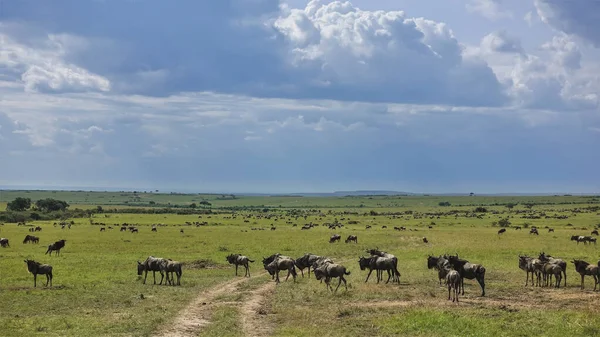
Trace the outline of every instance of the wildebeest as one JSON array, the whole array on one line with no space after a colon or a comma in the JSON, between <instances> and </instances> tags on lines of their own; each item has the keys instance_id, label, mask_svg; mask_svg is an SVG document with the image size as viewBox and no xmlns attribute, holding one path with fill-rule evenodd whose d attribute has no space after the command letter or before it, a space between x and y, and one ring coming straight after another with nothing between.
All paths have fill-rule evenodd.
<instances>
[{"instance_id":1,"label":"wildebeest","mask_svg":"<svg viewBox=\"0 0 600 337\"><path fill-rule=\"evenodd\" d=\"M463 296L464 294L464 278L471 279L476 279L482 289L482 295L480 296L485 296L485 275L486 269L482 265L469 263L468 260L460 259L458 255L453 256L448 256L448 261L453 268L458 271L461 276L461 286Z\"/></svg>"},{"instance_id":2,"label":"wildebeest","mask_svg":"<svg viewBox=\"0 0 600 337\"><path fill-rule=\"evenodd\" d=\"M428 243L428 239L425 237L422 238L422 239L424 243Z\"/></svg>"},{"instance_id":3,"label":"wildebeest","mask_svg":"<svg viewBox=\"0 0 600 337\"><path fill-rule=\"evenodd\" d=\"M306 253L301 257L295 260L295 264L301 272L302 277L304 277L303 272L304 268L308 268L308 275L309 279L310 277L311 266L321 257L317 255L309 253Z\"/></svg>"},{"instance_id":4,"label":"wildebeest","mask_svg":"<svg viewBox=\"0 0 600 337\"><path fill-rule=\"evenodd\" d=\"M533 227L535 228L531 228L529 234L532 234L539 235L539 233L537 229L538 228Z\"/></svg>"},{"instance_id":5,"label":"wildebeest","mask_svg":"<svg viewBox=\"0 0 600 337\"><path fill-rule=\"evenodd\" d=\"M334 243L332 242L340 241L341 237L339 234L335 234L330 237L329 243Z\"/></svg>"},{"instance_id":6,"label":"wildebeest","mask_svg":"<svg viewBox=\"0 0 600 337\"><path fill-rule=\"evenodd\" d=\"M519 226L515 226L514 229L516 230L520 230L523 229Z\"/></svg>"},{"instance_id":7,"label":"wildebeest","mask_svg":"<svg viewBox=\"0 0 600 337\"><path fill-rule=\"evenodd\" d=\"M599 280L600 273L600 269L598 265L592 265L585 261L581 260L574 260L570 262L572 262L575 266L576 271L581 275L581 289L584 290L584 276L588 275L589 276L593 276L595 282L594 287L594 291L596 290Z\"/></svg>"},{"instance_id":8,"label":"wildebeest","mask_svg":"<svg viewBox=\"0 0 600 337\"><path fill-rule=\"evenodd\" d=\"M42 231L42 228L40 226L36 226L34 229L34 231Z\"/></svg>"},{"instance_id":9,"label":"wildebeest","mask_svg":"<svg viewBox=\"0 0 600 337\"><path fill-rule=\"evenodd\" d=\"M50 283L51 286L52 284L52 280L53 276L52 271L52 266L46 264L42 264L33 260L31 260L28 259L23 261L27 264L27 268L29 272L33 274L34 278L34 287L37 287L36 282L38 273L39 274L46 275L47 279L46 287Z\"/></svg>"},{"instance_id":10,"label":"wildebeest","mask_svg":"<svg viewBox=\"0 0 600 337\"><path fill-rule=\"evenodd\" d=\"M555 288L559 288L560 286L562 269L559 265L550 263L551 262L547 262L542 266L542 270L544 281L545 286L551 286L552 276L556 277L555 278L555 282L554 286Z\"/></svg>"},{"instance_id":11,"label":"wildebeest","mask_svg":"<svg viewBox=\"0 0 600 337\"><path fill-rule=\"evenodd\" d=\"M519 268L526 271L526 282L525 286L529 285L528 284L529 279L529 275L531 272L531 277L532 287L534 284L534 274L536 278L535 286L541 286L541 279L542 267L544 263L538 259L519 255Z\"/></svg>"},{"instance_id":12,"label":"wildebeest","mask_svg":"<svg viewBox=\"0 0 600 337\"><path fill-rule=\"evenodd\" d=\"M394 268L393 273L394 281L392 282L400 282L399 278L401 276L397 266L398 260L394 255L383 251L379 251L378 249L370 249L366 251L369 253L369 254L388 258L392 260L394 264Z\"/></svg>"},{"instance_id":13,"label":"wildebeest","mask_svg":"<svg viewBox=\"0 0 600 337\"><path fill-rule=\"evenodd\" d=\"M550 262L548 263L556 264L560 266L563 274L564 281L564 285L566 288L567 282L567 273L566 275L567 263L563 260L558 258L554 258L551 256L543 252L539 255L538 259L543 263Z\"/></svg>"},{"instance_id":14,"label":"wildebeest","mask_svg":"<svg viewBox=\"0 0 600 337\"><path fill-rule=\"evenodd\" d=\"M393 282L395 279L395 275L394 270L395 268L393 259L379 256L373 255L369 257L359 257L359 265L361 270L369 269L369 272L365 281L366 284L373 270L377 271L376 272L377 284L381 281L383 277L382 272L386 270L388 274L388 278L385 283L387 284L392 276L394 276Z\"/></svg>"},{"instance_id":15,"label":"wildebeest","mask_svg":"<svg viewBox=\"0 0 600 337\"><path fill-rule=\"evenodd\" d=\"M355 235L349 235L345 241L345 243L348 243L352 241L356 243L357 243L357 236Z\"/></svg>"},{"instance_id":16,"label":"wildebeest","mask_svg":"<svg viewBox=\"0 0 600 337\"><path fill-rule=\"evenodd\" d=\"M64 248L66 241L67 240L64 239L57 241L49 245L47 250L45 254L51 253L50 254L51 257L53 251L57 252L56 253L55 255L59 255L61 249Z\"/></svg>"},{"instance_id":17,"label":"wildebeest","mask_svg":"<svg viewBox=\"0 0 600 337\"><path fill-rule=\"evenodd\" d=\"M32 243L39 243L39 238L35 236L31 235L26 235L26 236L23 241L23 244L31 242Z\"/></svg>"},{"instance_id":18,"label":"wildebeest","mask_svg":"<svg viewBox=\"0 0 600 337\"><path fill-rule=\"evenodd\" d=\"M279 270L288 270L288 274L286 277L286 282L291 274L295 283L297 275L295 268L295 261L291 258L286 256L282 256L277 254L272 258L271 262L268 262L270 258L263 259L264 269L268 271L272 276L275 275L276 283L280 283L279 276Z\"/></svg>"},{"instance_id":19,"label":"wildebeest","mask_svg":"<svg viewBox=\"0 0 600 337\"><path fill-rule=\"evenodd\" d=\"M249 266L249 262L251 262L252 263L256 261L251 260L246 256L239 254L231 254L226 257L226 259L229 263L230 264L234 264L235 266L235 274L237 277L238 273L238 266L240 265L244 266L245 270L245 274L244 276L250 277Z\"/></svg>"},{"instance_id":20,"label":"wildebeest","mask_svg":"<svg viewBox=\"0 0 600 337\"><path fill-rule=\"evenodd\" d=\"M161 270L161 265L165 259L150 256L143 262L137 261L137 268L138 276L141 276L143 272L145 272L144 277L143 283L145 285L148 271L153 271L154 284L156 284L155 272L160 272L161 278L159 285L162 284L164 277L164 273L162 269Z\"/></svg>"},{"instance_id":21,"label":"wildebeest","mask_svg":"<svg viewBox=\"0 0 600 337\"><path fill-rule=\"evenodd\" d=\"M439 271L438 272L438 276L440 285L441 286L442 279L446 280L446 276L450 267L448 260L442 256L436 257L429 255L427 259L427 265L428 269L430 269L434 268Z\"/></svg>"},{"instance_id":22,"label":"wildebeest","mask_svg":"<svg viewBox=\"0 0 600 337\"><path fill-rule=\"evenodd\" d=\"M10 247L9 243L9 239L7 238L0 238L0 247L7 248L5 247Z\"/></svg>"},{"instance_id":23,"label":"wildebeest","mask_svg":"<svg viewBox=\"0 0 600 337\"><path fill-rule=\"evenodd\" d=\"M554 229L552 228L548 228L548 232L554 232Z\"/></svg>"},{"instance_id":24,"label":"wildebeest","mask_svg":"<svg viewBox=\"0 0 600 337\"><path fill-rule=\"evenodd\" d=\"M168 284L175 285L175 281L173 275L177 276L177 281L176 285L181 285L180 281L182 274L182 262L174 261L170 259L164 259L160 262L160 266L161 272L165 273L166 277L165 286L168 282ZM171 274L171 277L168 275Z\"/></svg>"},{"instance_id":25,"label":"wildebeest","mask_svg":"<svg viewBox=\"0 0 600 337\"><path fill-rule=\"evenodd\" d=\"M347 268L342 265L336 264L325 264L314 270L315 278L318 280L325 278L325 282L328 288L333 291L333 289L330 284L331 279L338 277L339 279L338 285L334 292L338 292L337 291L342 282L344 282L345 287L347 291L347 283L343 275L350 275L350 272L345 269Z\"/></svg>"},{"instance_id":26,"label":"wildebeest","mask_svg":"<svg viewBox=\"0 0 600 337\"><path fill-rule=\"evenodd\" d=\"M126 226L123 226L121 227L120 228L121 233L123 231L127 231L127 227Z\"/></svg>"},{"instance_id":27,"label":"wildebeest","mask_svg":"<svg viewBox=\"0 0 600 337\"><path fill-rule=\"evenodd\" d=\"M151 231L153 232L157 232L157 228L156 227L152 227Z\"/></svg>"},{"instance_id":28,"label":"wildebeest","mask_svg":"<svg viewBox=\"0 0 600 337\"><path fill-rule=\"evenodd\" d=\"M459 301L458 297L459 297L461 281L462 278L459 273L455 270L449 269L447 272L446 279L446 283L448 287L448 300L450 300L451 296L450 297L452 291L452 302L457 302Z\"/></svg>"},{"instance_id":29,"label":"wildebeest","mask_svg":"<svg viewBox=\"0 0 600 337\"><path fill-rule=\"evenodd\" d=\"M102 232L106 230L106 228L105 227L101 227L100 230L100 232Z\"/></svg>"},{"instance_id":30,"label":"wildebeest","mask_svg":"<svg viewBox=\"0 0 600 337\"><path fill-rule=\"evenodd\" d=\"M507 229L503 228L499 230L498 233L498 234L502 234L506 232L506 230Z\"/></svg>"}]
</instances>

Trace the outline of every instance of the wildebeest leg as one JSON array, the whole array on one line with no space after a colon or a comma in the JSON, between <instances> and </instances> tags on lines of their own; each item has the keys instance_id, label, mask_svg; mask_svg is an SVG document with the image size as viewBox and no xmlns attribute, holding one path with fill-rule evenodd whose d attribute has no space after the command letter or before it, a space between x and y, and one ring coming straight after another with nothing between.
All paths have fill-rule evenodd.
<instances>
[{"instance_id":1,"label":"wildebeest leg","mask_svg":"<svg viewBox=\"0 0 600 337\"><path fill-rule=\"evenodd\" d=\"M598 280L596 275L593 275L595 284L594 285L594 291L596 291L597 285Z\"/></svg>"},{"instance_id":2,"label":"wildebeest leg","mask_svg":"<svg viewBox=\"0 0 600 337\"><path fill-rule=\"evenodd\" d=\"M530 272L526 271L526 282L525 286L529 285L528 284L529 278L529 273ZM533 276L532 277L533 279Z\"/></svg>"},{"instance_id":3,"label":"wildebeest leg","mask_svg":"<svg viewBox=\"0 0 600 337\"><path fill-rule=\"evenodd\" d=\"M159 285L163 285L162 284L164 277L164 273L161 271L159 271L161 275L161 280L159 284ZM165 284L166 286L166 282L165 280Z\"/></svg>"},{"instance_id":4,"label":"wildebeest leg","mask_svg":"<svg viewBox=\"0 0 600 337\"><path fill-rule=\"evenodd\" d=\"M147 274L148 274L148 270L146 269L143 271L145 272L143 284L147 283L146 282Z\"/></svg>"},{"instance_id":5,"label":"wildebeest leg","mask_svg":"<svg viewBox=\"0 0 600 337\"><path fill-rule=\"evenodd\" d=\"M301 274L302 278L304 278L303 269L305 268L298 268L301 270ZM310 266L309 269L310 271Z\"/></svg>"},{"instance_id":6,"label":"wildebeest leg","mask_svg":"<svg viewBox=\"0 0 600 337\"><path fill-rule=\"evenodd\" d=\"M50 286L54 285L53 284L52 282L53 276L51 272L48 274L46 275L49 275Z\"/></svg>"},{"instance_id":7,"label":"wildebeest leg","mask_svg":"<svg viewBox=\"0 0 600 337\"><path fill-rule=\"evenodd\" d=\"M390 269L387 270L388 276L388 280L387 278L386 284L388 284L390 280L390 279L394 274L393 269L390 273Z\"/></svg>"},{"instance_id":8,"label":"wildebeest leg","mask_svg":"<svg viewBox=\"0 0 600 337\"><path fill-rule=\"evenodd\" d=\"M46 281L46 286L47 288L50 281L50 277L49 274L46 274L47 282Z\"/></svg>"},{"instance_id":9,"label":"wildebeest leg","mask_svg":"<svg viewBox=\"0 0 600 337\"><path fill-rule=\"evenodd\" d=\"M279 276L279 270L277 270L276 273L275 277L276 275L276 283L280 283Z\"/></svg>"},{"instance_id":10,"label":"wildebeest leg","mask_svg":"<svg viewBox=\"0 0 600 337\"><path fill-rule=\"evenodd\" d=\"M457 289L455 289L455 295L456 301L458 304L459 300L459 294Z\"/></svg>"},{"instance_id":11,"label":"wildebeest leg","mask_svg":"<svg viewBox=\"0 0 600 337\"><path fill-rule=\"evenodd\" d=\"M451 283L447 283L448 291L448 300L452 299L451 298L451 292L452 286L451 288Z\"/></svg>"},{"instance_id":12,"label":"wildebeest leg","mask_svg":"<svg viewBox=\"0 0 600 337\"><path fill-rule=\"evenodd\" d=\"M581 274L581 290L585 289L584 288L584 274Z\"/></svg>"},{"instance_id":13,"label":"wildebeest leg","mask_svg":"<svg viewBox=\"0 0 600 337\"><path fill-rule=\"evenodd\" d=\"M567 281L566 269L563 269L562 272L563 272L564 282L564 287L568 286L567 285L566 281Z\"/></svg>"},{"instance_id":14,"label":"wildebeest leg","mask_svg":"<svg viewBox=\"0 0 600 337\"><path fill-rule=\"evenodd\" d=\"M34 287L36 287L36 282L37 274L34 274Z\"/></svg>"},{"instance_id":15,"label":"wildebeest leg","mask_svg":"<svg viewBox=\"0 0 600 337\"><path fill-rule=\"evenodd\" d=\"M464 277L461 276L460 279L460 285L462 289L462 295L464 295Z\"/></svg>"},{"instance_id":16,"label":"wildebeest leg","mask_svg":"<svg viewBox=\"0 0 600 337\"><path fill-rule=\"evenodd\" d=\"M249 265L246 263L245 267L246 269L247 276L250 277Z\"/></svg>"},{"instance_id":17,"label":"wildebeest leg","mask_svg":"<svg viewBox=\"0 0 600 337\"><path fill-rule=\"evenodd\" d=\"M235 267L235 276L238 276L238 265L236 262Z\"/></svg>"},{"instance_id":18,"label":"wildebeest leg","mask_svg":"<svg viewBox=\"0 0 600 337\"><path fill-rule=\"evenodd\" d=\"M365 284L368 280L373 270L374 269L370 269L366 279L365 282Z\"/></svg>"}]
</instances>

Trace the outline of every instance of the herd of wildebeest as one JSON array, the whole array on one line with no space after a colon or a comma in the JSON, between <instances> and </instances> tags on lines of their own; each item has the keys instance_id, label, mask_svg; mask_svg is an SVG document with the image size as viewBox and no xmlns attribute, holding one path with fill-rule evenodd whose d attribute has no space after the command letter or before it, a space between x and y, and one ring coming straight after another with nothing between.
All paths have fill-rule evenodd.
<instances>
[{"instance_id":1,"label":"herd of wildebeest","mask_svg":"<svg viewBox=\"0 0 600 337\"><path fill-rule=\"evenodd\" d=\"M307 253L296 259L277 253L262 259L263 267L278 284L280 271L287 271L286 282L291 274L295 283L297 275L296 269L300 270L302 277L306 268L309 279L311 270L317 280L325 281L327 288L336 292L343 282L347 291L347 282L344 276L350 275L350 271L343 265L335 262L329 257ZM448 289L448 300L457 301L460 294L464 295L464 278L477 281L482 291L481 296L485 296L485 279L486 267L472 263L455 255L444 254L436 257L429 255L427 259L427 268L437 270L440 287L444 281ZM566 287L567 279L567 261L542 252L536 257L518 255L518 267L527 273L525 286L552 287L559 288L562 282ZM385 283L400 283L400 273L398 267L398 258L392 254L376 249L367 249L368 256L360 256L358 262L361 271L368 270L365 282L369 280L372 271L376 271L376 283L383 281L383 272L387 272L388 277ZM144 274L143 282L145 285L148 272L153 272L154 285L156 283L156 272L160 272L161 278L159 284L181 285L182 270L184 263L154 256L148 256L144 262L137 261L137 276ZM575 270L581 277L581 289L584 289L584 276L594 277L594 291L600 288L600 261L595 265L582 260L572 260ZM53 269L50 265L27 259L25 262L28 270L34 277L34 287L37 286L37 275L45 275L47 279L46 286L52 285ZM245 277L250 277L250 263L256 262L245 255L231 254L225 257L228 263L235 266L235 275L238 276L238 266L245 268ZM45 253L59 255L61 249L65 247L66 239L49 244ZM573 235L570 240L585 243L596 243L596 238L592 236L581 236ZM27 234L22 244L30 243L35 244L39 243L39 237ZM0 248L10 248L9 239L0 237ZM120 231L138 232L138 228L133 226L122 226ZM329 237L329 243L339 242L342 238L338 233ZM344 241L358 243L358 237L350 234ZM338 278L338 285L334 290L330 283L333 278ZM30 232L42 231L40 226L29 228ZM530 234L539 234L536 228L532 228ZM497 234L502 234L507 231L503 228ZM156 232L156 226L152 226L151 231ZM598 235L597 229L591 235ZM429 243L424 236L423 242ZM404 227L395 229L406 230Z\"/></svg>"}]
</instances>

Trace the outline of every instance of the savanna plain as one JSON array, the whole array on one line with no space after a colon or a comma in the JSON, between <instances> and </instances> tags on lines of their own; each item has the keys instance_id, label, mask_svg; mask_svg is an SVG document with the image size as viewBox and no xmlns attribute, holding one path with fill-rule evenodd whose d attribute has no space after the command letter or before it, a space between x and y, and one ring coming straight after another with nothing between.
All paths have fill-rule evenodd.
<instances>
[{"instance_id":1,"label":"savanna plain","mask_svg":"<svg viewBox=\"0 0 600 337\"><path fill-rule=\"evenodd\" d=\"M0 202L0 237L10 239L10 247L0 248L0 336L10 336L290 336L600 336L598 318L600 293L594 291L594 279L586 275L584 288L571 260L581 259L596 265L600 257L598 245L572 242L571 235L588 235L600 225L600 196L423 196L419 195L324 197L280 196L251 196L125 192L2 191ZM343 284L335 294L305 270L295 281L283 271L278 285L263 268L262 259L277 252L295 258L310 253L329 257L349 270L347 291ZM426 268L428 255L454 254L485 267L486 294L482 297L476 280L465 280L465 292L456 304L448 300L448 289L438 281L436 270ZM541 251L568 262L566 288L525 286L525 272L518 267L519 255L539 256ZM154 285L151 271L145 285L137 273L137 261L144 261L149 255L184 262L181 286ZM358 259L374 247L397 256L401 283L377 283L374 273L366 284L367 272L359 269ZM31 210L17 214L6 210L6 203L18 197L65 200L69 210L51 216L38 212L31 221ZM46 278L41 274L34 289L32 275L26 270L25 258L53 265L53 286L45 287ZM235 277L235 268L226 261L226 255L238 253L249 256L251 277L244 277L243 266ZM44 254L49 244L64 238L67 243L58 256ZM40 237L39 244L21 243L28 233ZM122 224L136 227L139 232L119 231ZM348 235L357 235L358 243L344 243ZM330 236L338 233L343 239L329 244ZM530 234L531 227L537 227L539 235ZM343 224L332 230L326 224ZM316 226L305 230L300 228L311 223ZM28 231L38 225L42 231Z\"/></svg>"}]
</instances>

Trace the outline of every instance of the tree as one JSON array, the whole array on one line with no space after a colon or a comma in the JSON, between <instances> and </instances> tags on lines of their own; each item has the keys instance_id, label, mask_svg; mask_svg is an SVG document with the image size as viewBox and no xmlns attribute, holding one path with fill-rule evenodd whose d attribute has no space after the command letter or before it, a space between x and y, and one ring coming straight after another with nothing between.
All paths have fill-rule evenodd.
<instances>
[{"instance_id":1,"label":"tree","mask_svg":"<svg viewBox=\"0 0 600 337\"><path fill-rule=\"evenodd\" d=\"M451 206L451 203L446 201L442 202L439 202L438 205L441 206Z\"/></svg>"},{"instance_id":2,"label":"tree","mask_svg":"<svg viewBox=\"0 0 600 337\"><path fill-rule=\"evenodd\" d=\"M67 202L50 198L46 198L48 199L43 199L36 201L35 205L40 211L47 212L58 211L62 211L66 210L69 206Z\"/></svg>"},{"instance_id":3,"label":"tree","mask_svg":"<svg viewBox=\"0 0 600 337\"><path fill-rule=\"evenodd\" d=\"M506 208L511 209L515 207L517 205L514 203L509 203L505 205Z\"/></svg>"},{"instance_id":4,"label":"tree","mask_svg":"<svg viewBox=\"0 0 600 337\"><path fill-rule=\"evenodd\" d=\"M188 206L191 208L196 208L197 206L197 204L195 203L193 203Z\"/></svg>"},{"instance_id":5,"label":"tree","mask_svg":"<svg viewBox=\"0 0 600 337\"><path fill-rule=\"evenodd\" d=\"M202 201L198 203L201 205L206 206L211 206L211 203L205 200Z\"/></svg>"},{"instance_id":6,"label":"tree","mask_svg":"<svg viewBox=\"0 0 600 337\"><path fill-rule=\"evenodd\" d=\"M17 197L17 198L13 200L14 201L8 203L6 209L10 211L24 211L30 208L31 206L31 200L32 199L28 198Z\"/></svg>"}]
</instances>

